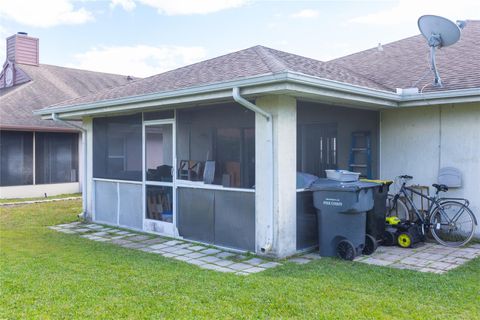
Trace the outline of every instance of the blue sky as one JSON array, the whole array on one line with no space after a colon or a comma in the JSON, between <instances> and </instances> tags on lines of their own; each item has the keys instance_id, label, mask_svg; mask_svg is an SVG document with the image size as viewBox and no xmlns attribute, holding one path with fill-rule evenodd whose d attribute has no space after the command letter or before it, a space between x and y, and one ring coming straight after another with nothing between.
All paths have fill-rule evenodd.
<instances>
[{"instance_id":1,"label":"blue sky","mask_svg":"<svg viewBox=\"0 0 480 320\"><path fill-rule=\"evenodd\" d=\"M4 38L18 31L24 31L40 39L40 59L42 63L139 76L147 76L213 57L259 44L325 61L354 52L414 35L419 33L415 23L421 14L438 14L454 20L461 19L480 19L480 1L399 0L395 1L265 1L243 0L112 0L96 1L46 0L40 1L0 0L0 37ZM0 62L5 60L5 45L3 40L0 46Z\"/></svg>"}]
</instances>

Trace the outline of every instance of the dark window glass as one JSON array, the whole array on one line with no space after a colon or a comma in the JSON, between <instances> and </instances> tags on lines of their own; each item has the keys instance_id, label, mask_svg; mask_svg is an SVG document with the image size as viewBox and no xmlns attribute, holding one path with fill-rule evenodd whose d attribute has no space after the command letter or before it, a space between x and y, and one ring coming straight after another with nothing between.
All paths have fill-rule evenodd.
<instances>
[{"instance_id":1,"label":"dark window glass","mask_svg":"<svg viewBox=\"0 0 480 320\"><path fill-rule=\"evenodd\" d=\"M254 113L238 105L225 105L216 107L177 110L177 143L178 179L203 181L207 183L219 184L226 187L245 188L253 188L255 184L255 122Z\"/></svg>"},{"instance_id":2,"label":"dark window glass","mask_svg":"<svg viewBox=\"0 0 480 320\"><path fill-rule=\"evenodd\" d=\"M29 185L33 184L33 132L4 131L0 131L0 186L25 185Z\"/></svg>"},{"instance_id":3,"label":"dark window glass","mask_svg":"<svg viewBox=\"0 0 480 320\"><path fill-rule=\"evenodd\" d=\"M321 177L325 177L325 169L337 169L337 124L304 124L297 127L297 171L312 174Z\"/></svg>"},{"instance_id":4,"label":"dark window glass","mask_svg":"<svg viewBox=\"0 0 480 320\"><path fill-rule=\"evenodd\" d=\"M93 177L98 178L140 181L142 180L142 117L140 113L135 115L93 119Z\"/></svg>"},{"instance_id":5,"label":"dark window glass","mask_svg":"<svg viewBox=\"0 0 480 320\"><path fill-rule=\"evenodd\" d=\"M78 133L51 133L37 132L35 135L35 168L36 184L62 183L78 181Z\"/></svg>"}]
</instances>

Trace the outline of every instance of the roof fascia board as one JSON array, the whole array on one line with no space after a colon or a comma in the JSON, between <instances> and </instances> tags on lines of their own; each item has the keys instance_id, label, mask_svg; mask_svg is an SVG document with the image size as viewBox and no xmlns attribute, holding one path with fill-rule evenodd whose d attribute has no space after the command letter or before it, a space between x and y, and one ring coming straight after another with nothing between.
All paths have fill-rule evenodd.
<instances>
[{"instance_id":1,"label":"roof fascia board","mask_svg":"<svg viewBox=\"0 0 480 320\"><path fill-rule=\"evenodd\" d=\"M349 94L373 97L373 98L382 99L386 101L400 101L400 96L396 93L387 91L368 88L336 81L334 80L323 79L295 72L287 72L288 80L300 84L304 84L316 87L320 87L324 89L345 92Z\"/></svg>"},{"instance_id":2,"label":"roof fascia board","mask_svg":"<svg viewBox=\"0 0 480 320\"><path fill-rule=\"evenodd\" d=\"M335 91L321 87L295 83L290 83L292 84L288 84L288 90L290 94L294 93L295 96L300 97L305 97L312 98L312 96L320 97L325 98L326 102L332 100L337 102L342 101L351 105L356 105L369 106L379 108L391 108L398 107L398 103L395 101L387 100L366 95L360 95L351 93L347 91Z\"/></svg>"},{"instance_id":3,"label":"roof fascia board","mask_svg":"<svg viewBox=\"0 0 480 320\"><path fill-rule=\"evenodd\" d=\"M156 101L166 99L197 95L200 94L213 92L227 89L231 97L231 87L233 86L242 87L279 82L286 79L286 73L278 73L280 74L268 75L262 75L234 81L217 83L183 89L164 92L128 97L117 99L105 100L97 102L77 105L71 105L56 107L55 106L38 110L33 113L40 115L47 115L53 113L59 113L90 109L102 107L134 104L147 101Z\"/></svg>"},{"instance_id":4,"label":"roof fascia board","mask_svg":"<svg viewBox=\"0 0 480 320\"><path fill-rule=\"evenodd\" d=\"M153 107L191 103L193 104L231 98L231 88L240 86L242 95L246 97L264 94L288 94L296 96L309 95L314 95L357 103L363 105L371 105L384 108L417 106L439 104L473 102L480 101L480 91L476 89L459 90L402 96L396 93L353 85L289 71L280 73L262 75L231 81L211 84L172 91L102 101L92 103L46 108L34 111L34 114L41 115L43 119L51 119L51 113L61 114L62 118L79 119L84 116L133 111Z\"/></svg>"},{"instance_id":5,"label":"roof fascia board","mask_svg":"<svg viewBox=\"0 0 480 320\"><path fill-rule=\"evenodd\" d=\"M60 111L55 111L56 114L61 114L63 119L79 119L86 116L93 116L107 114L119 114L137 111L142 111L151 107L174 106L182 104L204 103L209 101L213 101L230 98L231 94L229 90L224 90L219 92L200 94L193 96L153 100L142 102L134 102L126 104L99 107L88 109L62 112ZM42 119L51 119L51 114L42 116Z\"/></svg>"},{"instance_id":6,"label":"roof fascia board","mask_svg":"<svg viewBox=\"0 0 480 320\"><path fill-rule=\"evenodd\" d=\"M188 104L195 105L224 100L232 100L231 88L229 87L223 90L214 92L209 92L188 96L181 96L163 99L154 100L150 100L142 102L134 102L127 104L115 105L82 110L68 111L63 112L59 111L55 111L56 114L61 114L63 119L80 119L86 116L91 116L116 113L117 114L139 111L144 111L147 109L185 105ZM287 88L286 84L273 84L269 85L259 86L247 88L241 92L247 96L252 96L267 93L272 93L276 94L287 93ZM46 120L51 119L51 113L47 114L42 114L42 119Z\"/></svg>"},{"instance_id":7,"label":"roof fascia board","mask_svg":"<svg viewBox=\"0 0 480 320\"><path fill-rule=\"evenodd\" d=\"M79 130L68 128L45 127L39 126L31 126L9 125L0 125L0 130L13 131L26 131L47 132L64 132L66 133L79 132Z\"/></svg>"},{"instance_id":8,"label":"roof fascia board","mask_svg":"<svg viewBox=\"0 0 480 320\"><path fill-rule=\"evenodd\" d=\"M452 90L446 91L426 93L421 93L410 96L403 96L402 100L399 104L399 107L411 107L431 105L446 104L459 103L480 102L480 88L474 88L470 89Z\"/></svg>"},{"instance_id":9,"label":"roof fascia board","mask_svg":"<svg viewBox=\"0 0 480 320\"><path fill-rule=\"evenodd\" d=\"M249 96L270 93L277 94L289 92L288 87L289 83L295 83L322 88L326 94L327 91L332 91L331 96L339 95L339 98L344 98L346 92L353 100L358 100L359 96L367 97L372 95L377 98L373 100L375 104L392 105L388 100L397 99L397 95L393 93L365 88L328 80L324 80L311 76L289 72L285 72L272 75L265 75L233 81L154 94L145 95L112 100L107 100L89 104L53 107L38 110L33 113L44 116L43 119L49 119L52 112L56 113L69 118L111 112L125 111L136 109L141 109L153 106L170 105L185 103L190 103L231 97L231 87L242 87L242 95ZM370 101L362 97L361 102ZM301 90L300 86L294 90ZM304 93L311 93L310 89Z\"/></svg>"}]
</instances>

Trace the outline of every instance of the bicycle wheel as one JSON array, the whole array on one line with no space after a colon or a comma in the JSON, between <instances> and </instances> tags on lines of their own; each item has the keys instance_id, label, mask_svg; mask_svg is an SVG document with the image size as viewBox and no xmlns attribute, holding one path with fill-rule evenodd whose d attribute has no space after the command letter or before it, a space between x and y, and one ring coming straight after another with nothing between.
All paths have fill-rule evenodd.
<instances>
[{"instance_id":1,"label":"bicycle wheel","mask_svg":"<svg viewBox=\"0 0 480 320\"><path fill-rule=\"evenodd\" d=\"M476 223L475 217L472 212L468 207L461 203L453 201L447 201L441 203L432 213L430 217L431 231L433 237L441 244L446 246L457 247L463 246L470 241L474 234Z\"/></svg>"},{"instance_id":2,"label":"bicycle wheel","mask_svg":"<svg viewBox=\"0 0 480 320\"><path fill-rule=\"evenodd\" d=\"M390 217L395 216L404 221L409 221L410 219L410 214L408 209L406 205L402 200L398 199L394 202L394 195L388 194L387 199L387 208L386 217Z\"/></svg>"}]
</instances>

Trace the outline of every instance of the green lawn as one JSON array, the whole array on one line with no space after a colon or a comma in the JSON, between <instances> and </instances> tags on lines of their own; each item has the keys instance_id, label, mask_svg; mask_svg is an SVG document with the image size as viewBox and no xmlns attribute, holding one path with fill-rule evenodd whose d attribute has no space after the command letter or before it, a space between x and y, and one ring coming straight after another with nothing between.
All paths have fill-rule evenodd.
<instances>
[{"instance_id":1,"label":"green lawn","mask_svg":"<svg viewBox=\"0 0 480 320\"><path fill-rule=\"evenodd\" d=\"M96 318L128 319L153 318L302 318L325 319L480 319L480 258L444 275L429 274L371 266L325 258L305 265L289 264L246 277L209 271L178 261L109 244L96 242L50 230L46 226L73 221L81 209L80 200L0 208L0 318L13 319L58 318L73 319Z\"/></svg>"}]
</instances>

